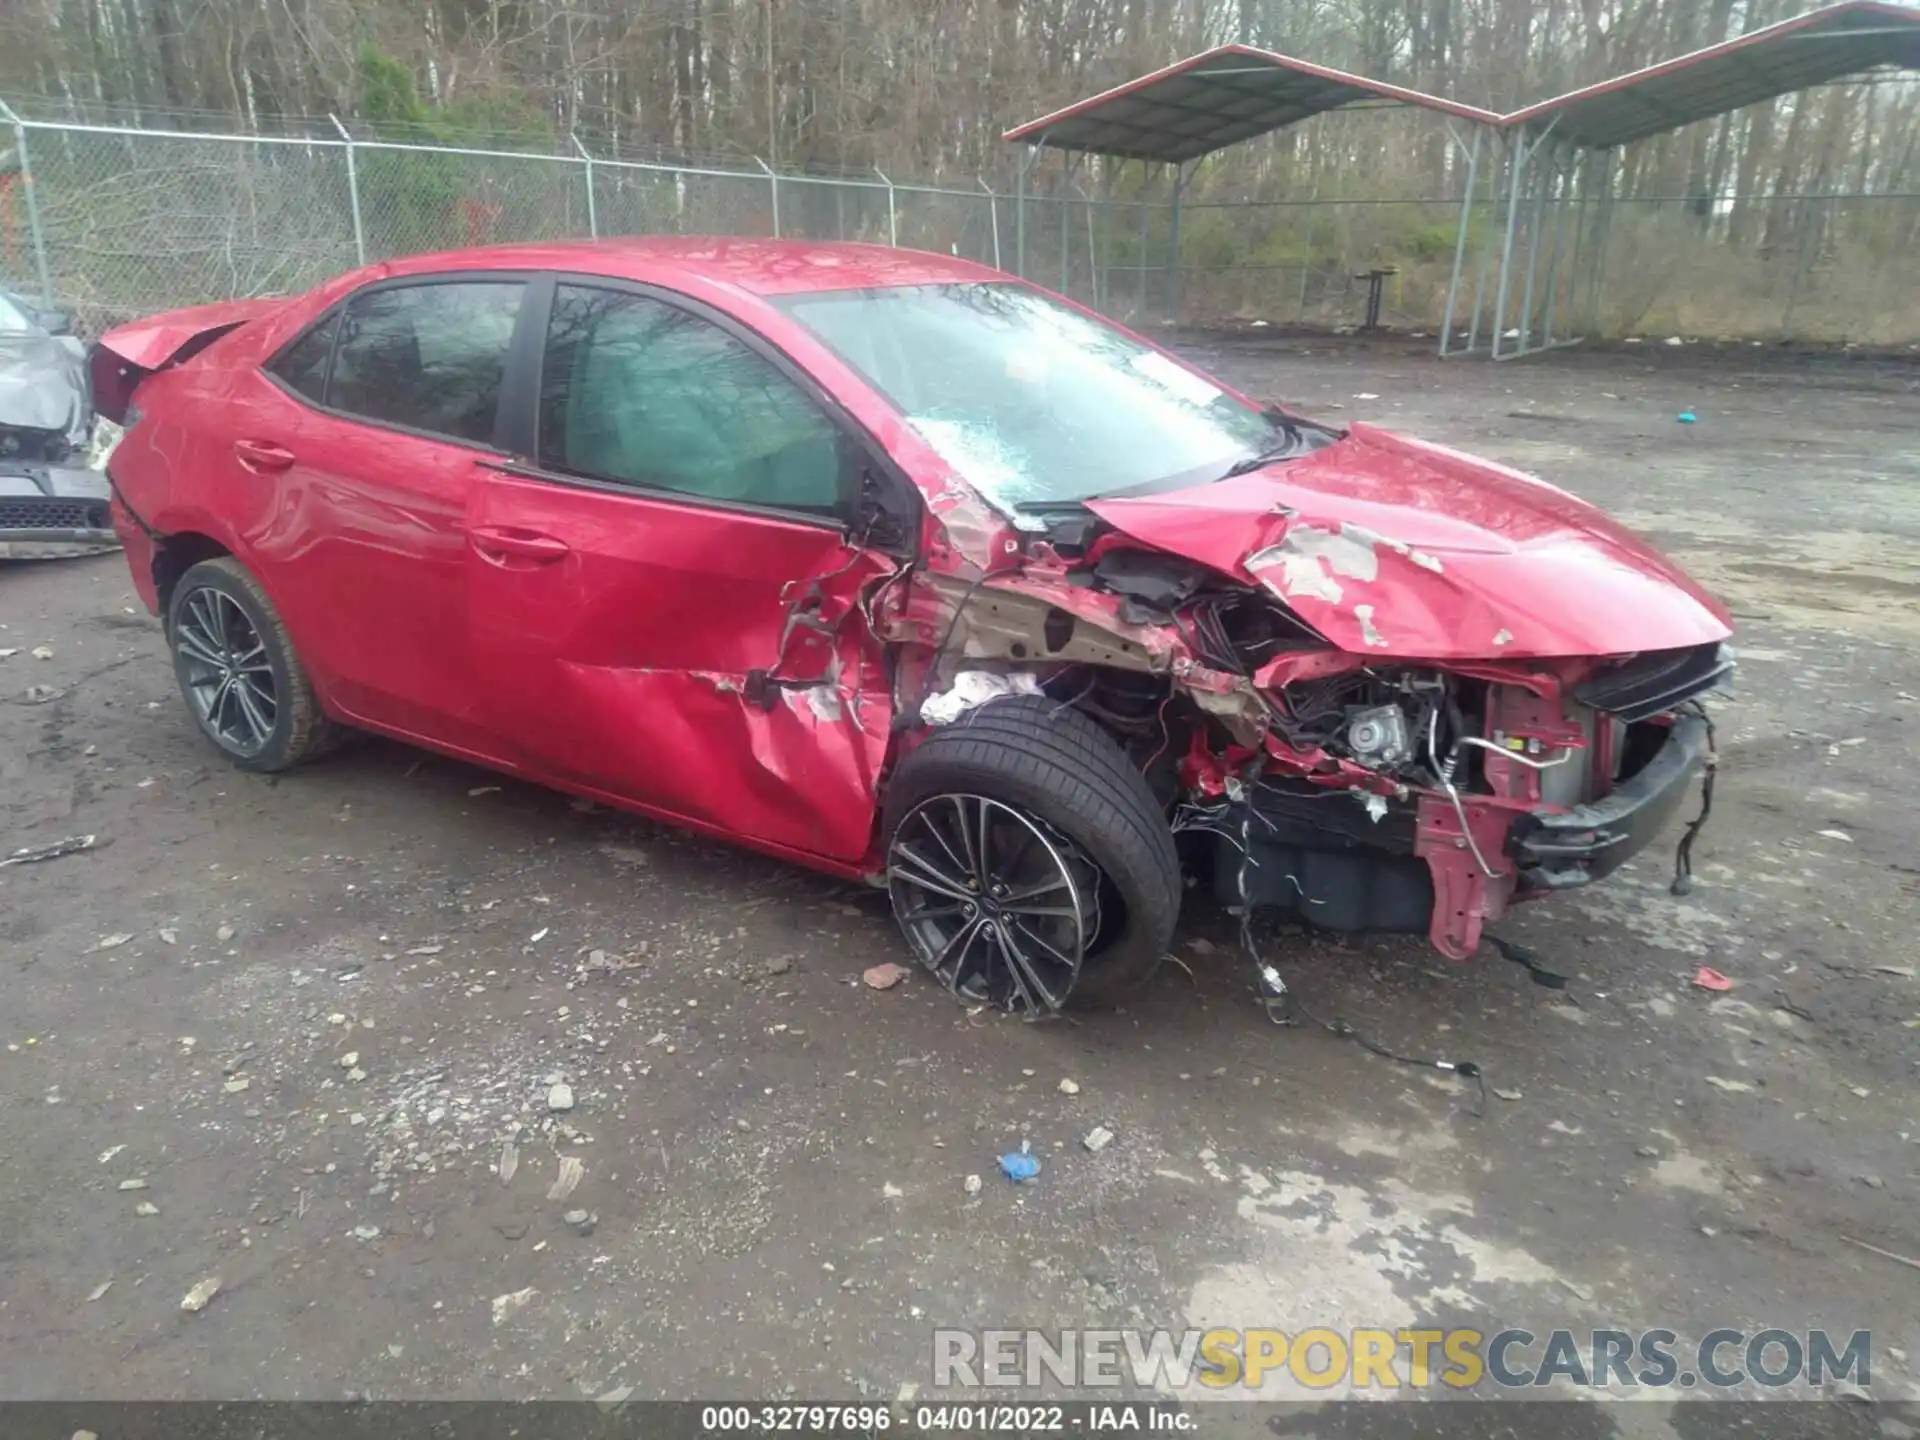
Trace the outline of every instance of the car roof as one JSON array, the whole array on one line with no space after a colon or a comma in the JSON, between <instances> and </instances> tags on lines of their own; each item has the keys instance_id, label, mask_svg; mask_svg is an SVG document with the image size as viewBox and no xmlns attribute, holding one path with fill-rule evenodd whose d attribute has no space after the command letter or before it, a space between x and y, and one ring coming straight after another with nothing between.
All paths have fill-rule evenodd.
<instances>
[{"instance_id":1,"label":"car roof","mask_svg":"<svg viewBox=\"0 0 1920 1440\"><path fill-rule=\"evenodd\" d=\"M643 236L612 239L503 245L412 256L387 262L382 269L390 275L493 269L554 269L694 288L719 285L758 295L1011 279L1004 273L973 262L936 253L871 244L711 236Z\"/></svg>"}]
</instances>

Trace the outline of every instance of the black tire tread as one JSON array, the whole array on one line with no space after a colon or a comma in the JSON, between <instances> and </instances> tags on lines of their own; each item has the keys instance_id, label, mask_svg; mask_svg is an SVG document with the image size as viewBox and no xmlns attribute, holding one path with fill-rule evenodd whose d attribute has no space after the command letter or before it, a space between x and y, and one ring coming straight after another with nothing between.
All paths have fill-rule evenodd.
<instances>
[{"instance_id":1,"label":"black tire tread","mask_svg":"<svg viewBox=\"0 0 1920 1440\"><path fill-rule=\"evenodd\" d=\"M1089 717L1061 702L1045 699L1010 715L994 713L1011 706L1011 702L979 707L958 722L975 734L1013 743L1027 743L1037 754L1044 753L1056 765L1082 768L1105 783L1114 802L1129 806L1136 820L1149 830L1166 830L1161 807L1139 772L1111 736ZM1023 710L1043 710L1038 726L1030 725ZM973 716L981 717L973 726L966 725ZM1167 836L1168 851L1172 853L1171 832Z\"/></svg>"},{"instance_id":2,"label":"black tire tread","mask_svg":"<svg viewBox=\"0 0 1920 1440\"><path fill-rule=\"evenodd\" d=\"M1113 738L1083 713L1045 696L1012 696L986 703L930 733L899 767L887 793L885 832L888 838L912 806L929 795L971 786L1029 809L1074 839L1129 896L1126 932L1083 970L1068 1002L1077 1006L1107 1003L1147 980L1159 966L1177 920L1183 889L1171 828L1145 780Z\"/></svg>"},{"instance_id":3,"label":"black tire tread","mask_svg":"<svg viewBox=\"0 0 1920 1440\"><path fill-rule=\"evenodd\" d=\"M255 626L262 639L278 651L286 677L286 695L281 698L281 711L289 720L285 742L278 752L246 760L228 755L239 768L274 774L317 759L339 747L348 732L324 713L279 613L255 577L239 560L229 555L200 561L183 574L173 591L177 601L215 576L243 595L259 623Z\"/></svg>"}]
</instances>

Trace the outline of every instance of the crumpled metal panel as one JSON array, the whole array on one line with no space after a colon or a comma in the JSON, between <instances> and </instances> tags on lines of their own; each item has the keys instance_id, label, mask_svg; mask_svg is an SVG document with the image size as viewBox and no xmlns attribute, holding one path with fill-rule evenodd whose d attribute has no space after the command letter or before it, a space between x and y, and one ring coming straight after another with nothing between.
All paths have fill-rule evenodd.
<instances>
[{"instance_id":1,"label":"crumpled metal panel","mask_svg":"<svg viewBox=\"0 0 1920 1440\"><path fill-rule=\"evenodd\" d=\"M464 521L469 543L457 563L469 618L476 695L470 711L520 772L715 830L757 847L852 865L870 849L879 781L891 739L892 694L867 612L871 598L899 566L851 546L834 529L649 496L557 485L495 472L472 488ZM491 550L490 535L537 534L566 546L564 557L541 562Z\"/></svg>"},{"instance_id":2,"label":"crumpled metal panel","mask_svg":"<svg viewBox=\"0 0 1920 1440\"><path fill-rule=\"evenodd\" d=\"M885 763L891 710L885 693L842 681L779 691L771 709L763 709L747 695L744 677L707 671L568 666L564 702L607 722L607 745L644 745L654 784L647 807L762 848L854 862L869 848L879 776Z\"/></svg>"},{"instance_id":3,"label":"crumpled metal panel","mask_svg":"<svg viewBox=\"0 0 1920 1440\"><path fill-rule=\"evenodd\" d=\"M283 298L233 300L169 311L108 330L99 340L100 346L132 365L148 371L159 369L188 343L208 330L226 330L269 314L290 304Z\"/></svg>"},{"instance_id":4,"label":"crumpled metal panel","mask_svg":"<svg viewBox=\"0 0 1920 1440\"><path fill-rule=\"evenodd\" d=\"M1350 653L1437 660L1610 655L1707 643L1732 634L1726 610L1674 564L1595 507L1545 482L1460 452L1356 424L1345 439L1310 455L1216 484L1148 497L1093 502L1089 508L1133 538L1262 585L1322 635Z\"/></svg>"},{"instance_id":5,"label":"crumpled metal panel","mask_svg":"<svg viewBox=\"0 0 1920 1440\"><path fill-rule=\"evenodd\" d=\"M84 443L83 424L87 410L84 366L74 343L63 337L32 335L10 335L0 340L0 426L61 433L77 444Z\"/></svg>"},{"instance_id":6,"label":"crumpled metal panel","mask_svg":"<svg viewBox=\"0 0 1920 1440\"><path fill-rule=\"evenodd\" d=\"M284 298L228 301L171 311L107 331L94 346L88 362L93 403L96 410L114 424L123 424L135 389L145 377L163 368L187 351L196 351L237 327L288 308L291 302Z\"/></svg>"}]
</instances>

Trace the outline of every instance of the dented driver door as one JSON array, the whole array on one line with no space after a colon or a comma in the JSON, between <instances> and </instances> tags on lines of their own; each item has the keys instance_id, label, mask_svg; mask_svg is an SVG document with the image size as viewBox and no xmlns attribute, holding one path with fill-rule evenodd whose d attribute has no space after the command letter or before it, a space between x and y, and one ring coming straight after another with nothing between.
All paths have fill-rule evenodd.
<instances>
[{"instance_id":1,"label":"dented driver door","mask_svg":"<svg viewBox=\"0 0 1920 1440\"><path fill-rule=\"evenodd\" d=\"M813 391L738 332L652 291L596 280L557 287L546 332L536 403L528 406L530 460L490 466L472 492L467 517L470 645L492 723L527 774L618 799L761 847L856 863L868 849L891 715L881 653L866 627L860 596L897 564L846 539L860 469L852 443Z\"/></svg>"}]
</instances>

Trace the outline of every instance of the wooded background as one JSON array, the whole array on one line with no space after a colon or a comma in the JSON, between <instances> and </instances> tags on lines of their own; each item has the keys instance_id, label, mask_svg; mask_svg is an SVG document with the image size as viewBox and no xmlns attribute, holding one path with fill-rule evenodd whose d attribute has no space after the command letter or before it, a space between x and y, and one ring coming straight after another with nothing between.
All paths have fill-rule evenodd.
<instances>
[{"instance_id":1,"label":"wooded background","mask_svg":"<svg viewBox=\"0 0 1920 1440\"><path fill-rule=\"evenodd\" d=\"M0 96L26 115L281 134L336 113L359 135L564 151L575 134L597 154L872 176L947 185L1009 184L1016 151L998 138L1007 127L1211 45L1236 39L1502 111L1814 9L1802 0L430 0L0 0ZM1800 327L1839 338L1913 339L1920 219L1920 84L1883 78L1828 85L1642 143L1624 153L1616 237L1609 328L1684 324L1746 335L1779 323L1783 286L1799 288ZM1393 263L1407 275L1393 298L1407 316L1432 315L1433 270L1450 260L1461 169L1436 116L1379 112L1330 116L1224 152L1201 165L1187 194L1200 203L1182 239L1196 305L1225 313L1286 311L1294 289L1286 275ZM1088 192L1110 185L1123 204L1162 194L1135 165L1075 177ZM1139 272L1152 258L1124 216L1114 254ZM1070 193L1058 162L1037 171L1036 186ZM1493 215L1472 220L1477 247Z\"/></svg>"}]
</instances>

